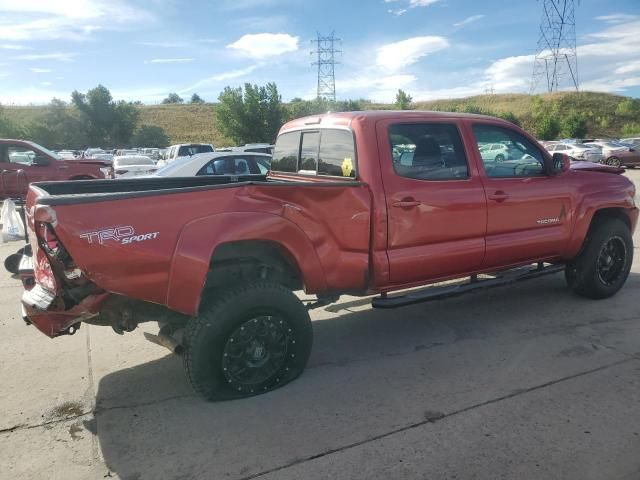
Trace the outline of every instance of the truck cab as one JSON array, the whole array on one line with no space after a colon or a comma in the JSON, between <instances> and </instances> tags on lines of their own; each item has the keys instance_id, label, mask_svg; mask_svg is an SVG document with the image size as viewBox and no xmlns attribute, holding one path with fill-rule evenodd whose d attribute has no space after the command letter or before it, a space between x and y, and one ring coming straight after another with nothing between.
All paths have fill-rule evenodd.
<instances>
[{"instance_id":1,"label":"truck cab","mask_svg":"<svg viewBox=\"0 0 640 480\"><path fill-rule=\"evenodd\" d=\"M110 162L95 160L66 160L57 154L36 143L24 140L0 139L0 198L10 198L25 197L29 183L56 180L81 180L108 178L110 170Z\"/></svg>"}]
</instances>

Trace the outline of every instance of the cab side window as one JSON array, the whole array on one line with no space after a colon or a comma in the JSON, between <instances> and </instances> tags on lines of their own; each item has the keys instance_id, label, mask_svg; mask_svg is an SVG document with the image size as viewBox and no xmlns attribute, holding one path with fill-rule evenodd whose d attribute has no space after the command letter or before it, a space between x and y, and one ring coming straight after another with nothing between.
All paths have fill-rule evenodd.
<instances>
[{"instance_id":1,"label":"cab side window","mask_svg":"<svg viewBox=\"0 0 640 480\"><path fill-rule=\"evenodd\" d=\"M22 165L29 166L33 164L33 160L36 155L34 151L30 149L24 147L18 146L13 146L9 145L7 149L7 157L9 162Z\"/></svg>"},{"instance_id":2,"label":"cab side window","mask_svg":"<svg viewBox=\"0 0 640 480\"><path fill-rule=\"evenodd\" d=\"M464 149L458 129L455 124L433 123L417 123L415 124L394 124L389 127L389 137L394 169L399 176L422 180L452 180L468 178L469 174L467 161Z\"/></svg>"},{"instance_id":3,"label":"cab side window","mask_svg":"<svg viewBox=\"0 0 640 480\"><path fill-rule=\"evenodd\" d=\"M482 159L486 175L493 178L528 177L541 176L545 175L544 157L540 149L518 132L497 126L482 124L474 124L473 130L479 153ZM496 156L496 151L485 148L489 144L500 145L500 154Z\"/></svg>"}]
</instances>

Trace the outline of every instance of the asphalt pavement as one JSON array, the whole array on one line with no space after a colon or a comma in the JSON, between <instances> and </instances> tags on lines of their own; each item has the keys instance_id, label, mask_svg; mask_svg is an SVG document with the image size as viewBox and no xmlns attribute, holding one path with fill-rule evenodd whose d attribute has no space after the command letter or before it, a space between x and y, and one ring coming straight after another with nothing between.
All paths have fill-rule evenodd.
<instances>
[{"instance_id":1,"label":"asphalt pavement","mask_svg":"<svg viewBox=\"0 0 640 480\"><path fill-rule=\"evenodd\" d=\"M593 302L568 293L561 273L508 287L390 311L372 310L365 299L343 297L339 303L313 312L315 342L308 369L298 380L276 391L249 399L215 403L204 402L189 389L180 358L145 340L142 331L156 332L152 324L120 337L107 327L83 327L73 336L50 340L22 321L19 312L20 284L4 271L0 273L0 431L0 478L5 479L262 479L640 479L640 248L635 249L636 259L626 287L612 299ZM18 247L4 244L0 249L2 258ZM629 171L628 175L640 186L640 171ZM640 247L640 233L633 238Z\"/></svg>"}]
</instances>

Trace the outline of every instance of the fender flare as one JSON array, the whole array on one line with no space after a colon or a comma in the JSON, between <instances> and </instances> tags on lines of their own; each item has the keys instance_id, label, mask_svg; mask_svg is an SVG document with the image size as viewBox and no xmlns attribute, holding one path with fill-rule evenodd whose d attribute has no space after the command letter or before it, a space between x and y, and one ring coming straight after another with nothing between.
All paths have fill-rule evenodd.
<instances>
[{"instance_id":1,"label":"fender flare","mask_svg":"<svg viewBox=\"0 0 640 480\"><path fill-rule=\"evenodd\" d=\"M171 264L166 299L166 305L170 308L189 315L195 315L199 307L202 293L210 267L210 263L216 248L225 243L250 240L259 241L270 241L283 247L295 261L300 272L306 289L310 291L321 291L326 289L326 278L315 248L305 233L294 223L280 216L261 212L228 212L192 220L182 228L175 248Z\"/></svg>"}]
</instances>

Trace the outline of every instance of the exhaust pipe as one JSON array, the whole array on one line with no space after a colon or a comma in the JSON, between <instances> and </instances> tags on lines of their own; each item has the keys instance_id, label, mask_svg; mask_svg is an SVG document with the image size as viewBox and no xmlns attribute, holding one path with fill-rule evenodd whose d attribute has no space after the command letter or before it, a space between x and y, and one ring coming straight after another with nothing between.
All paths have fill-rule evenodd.
<instances>
[{"instance_id":1,"label":"exhaust pipe","mask_svg":"<svg viewBox=\"0 0 640 480\"><path fill-rule=\"evenodd\" d=\"M161 328L157 335L151 334L147 332L144 332L144 337L149 341L155 344L165 347L173 353L178 355L182 355L184 351L184 347L173 337L165 332L164 333Z\"/></svg>"}]
</instances>

